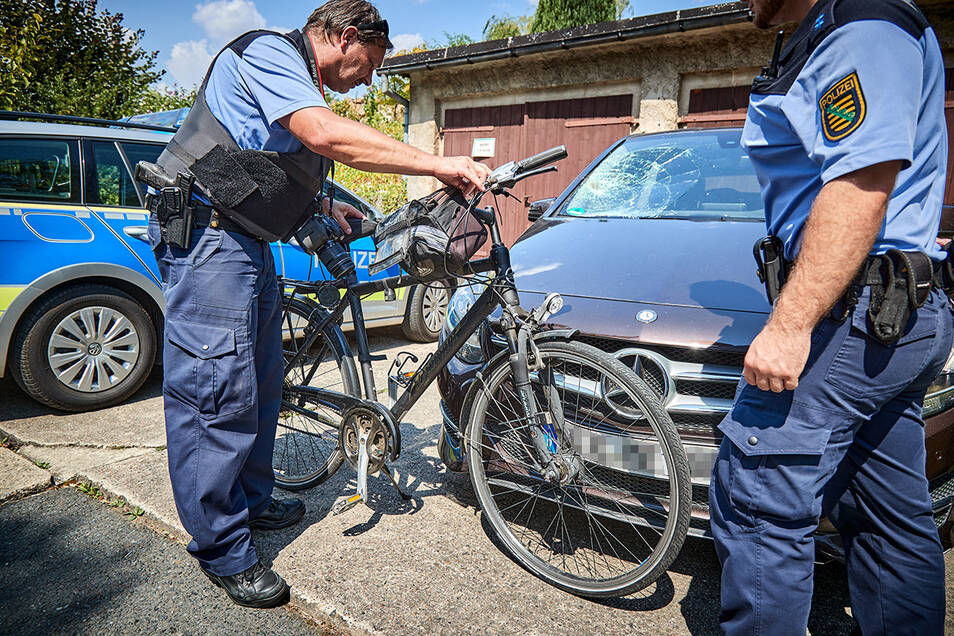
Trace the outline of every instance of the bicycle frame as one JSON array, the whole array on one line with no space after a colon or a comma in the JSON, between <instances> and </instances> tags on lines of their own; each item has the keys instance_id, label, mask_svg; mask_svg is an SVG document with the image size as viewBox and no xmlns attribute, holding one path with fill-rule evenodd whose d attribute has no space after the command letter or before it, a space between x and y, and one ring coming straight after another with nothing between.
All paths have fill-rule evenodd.
<instances>
[{"instance_id":1,"label":"bicycle frame","mask_svg":"<svg viewBox=\"0 0 954 636\"><path fill-rule=\"evenodd\" d=\"M489 229L492 243L489 258L473 261L470 266L474 273L493 271L494 277L453 330L413 375L393 407L389 409L376 401L377 391L372 372L372 362L360 299L362 295L405 287L420 282L410 276L406 275L359 283L353 273L335 284L345 292L333 309L307 334L302 347L286 364L285 375L296 365L310 348L326 326L340 321L346 308L351 309L364 393L364 400L325 389L303 386L299 388L323 404L345 408L361 404L384 412L394 422L399 422L436 378L439 372L487 317L499 306L519 307L519 299L514 283L508 248L503 243L493 209L474 208L473 213ZM505 320L505 335L512 354L517 352L516 325ZM395 442L390 460L396 460L400 453L400 430L393 424L391 432ZM318 284L290 281L297 287L318 287Z\"/></svg>"}]
</instances>

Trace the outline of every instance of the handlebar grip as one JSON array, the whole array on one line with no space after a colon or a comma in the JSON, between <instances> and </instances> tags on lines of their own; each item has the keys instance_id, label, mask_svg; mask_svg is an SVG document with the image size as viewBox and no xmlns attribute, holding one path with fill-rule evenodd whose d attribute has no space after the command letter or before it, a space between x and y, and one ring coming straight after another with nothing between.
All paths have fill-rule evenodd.
<instances>
[{"instance_id":1,"label":"handlebar grip","mask_svg":"<svg viewBox=\"0 0 954 636\"><path fill-rule=\"evenodd\" d=\"M373 235L375 232L377 227L377 223L373 221L365 219L348 219L349 226L351 227L352 233L348 235L346 235L345 240L349 242L364 237Z\"/></svg>"},{"instance_id":2,"label":"handlebar grip","mask_svg":"<svg viewBox=\"0 0 954 636\"><path fill-rule=\"evenodd\" d=\"M565 146L562 145L557 147L551 148L540 153L516 162L519 171L525 171L534 169L554 162L566 158L568 153Z\"/></svg>"}]
</instances>

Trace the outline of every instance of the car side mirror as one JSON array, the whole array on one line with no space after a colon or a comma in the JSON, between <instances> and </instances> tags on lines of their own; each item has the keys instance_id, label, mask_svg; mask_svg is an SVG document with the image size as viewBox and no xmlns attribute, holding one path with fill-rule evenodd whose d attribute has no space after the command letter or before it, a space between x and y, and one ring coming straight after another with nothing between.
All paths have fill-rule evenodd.
<instances>
[{"instance_id":1,"label":"car side mirror","mask_svg":"<svg viewBox=\"0 0 954 636\"><path fill-rule=\"evenodd\" d=\"M528 220L532 223L539 219L550 207L555 200L555 197L551 197L532 202L529 207L527 214Z\"/></svg>"}]
</instances>

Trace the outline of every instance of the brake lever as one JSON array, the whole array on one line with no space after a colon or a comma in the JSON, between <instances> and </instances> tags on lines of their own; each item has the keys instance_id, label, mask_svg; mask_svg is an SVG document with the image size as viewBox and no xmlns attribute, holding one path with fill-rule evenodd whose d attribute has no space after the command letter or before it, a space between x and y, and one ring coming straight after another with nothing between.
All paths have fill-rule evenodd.
<instances>
[{"instance_id":1,"label":"brake lever","mask_svg":"<svg viewBox=\"0 0 954 636\"><path fill-rule=\"evenodd\" d=\"M531 177L550 172L557 172L557 167L552 165L539 168L520 174L514 175L505 180L498 181L489 187L492 193L499 194L505 190L513 187L516 183L525 179Z\"/></svg>"}]
</instances>

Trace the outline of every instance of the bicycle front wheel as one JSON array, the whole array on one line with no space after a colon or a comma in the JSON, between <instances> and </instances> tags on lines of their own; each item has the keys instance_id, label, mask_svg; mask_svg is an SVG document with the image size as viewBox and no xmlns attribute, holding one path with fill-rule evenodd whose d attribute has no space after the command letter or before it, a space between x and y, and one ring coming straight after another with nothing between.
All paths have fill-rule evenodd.
<instances>
[{"instance_id":1,"label":"bicycle front wheel","mask_svg":"<svg viewBox=\"0 0 954 636\"><path fill-rule=\"evenodd\" d=\"M543 479L544 465L531 437L531 427L516 391L510 365L506 359L484 373L482 386L477 390L467 422L467 452L471 478L486 520L508 551L524 567L557 588L585 597L615 597L630 594L651 584L669 567L681 548L689 527L691 487L688 462L674 425L655 395L632 370L602 351L578 342L540 342L537 370L531 370L531 386L546 423L540 429L550 450L561 457L567 469L559 482Z\"/></svg>"},{"instance_id":2,"label":"bicycle front wheel","mask_svg":"<svg viewBox=\"0 0 954 636\"><path fill-rule=\"evenodd\" d=\"M343 457L338 447L338 430L341 418L337 408L316 401L302 387L315 387L355 396L360 393L355 365L340 330L336 324L328 324L306 350L307 338L327 313L320 306L307 299L286 297L282 321L283 355L285 366L301 352L296 363L287 370L283 382L282 402L276 433L272 462L276 485L287 490L298 491L320 484L333 474L341 464Z\"/></svg>"}]
</instances>

